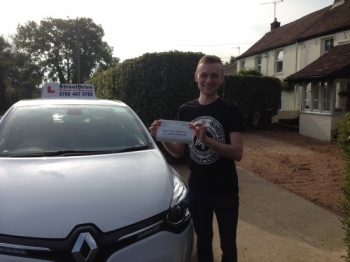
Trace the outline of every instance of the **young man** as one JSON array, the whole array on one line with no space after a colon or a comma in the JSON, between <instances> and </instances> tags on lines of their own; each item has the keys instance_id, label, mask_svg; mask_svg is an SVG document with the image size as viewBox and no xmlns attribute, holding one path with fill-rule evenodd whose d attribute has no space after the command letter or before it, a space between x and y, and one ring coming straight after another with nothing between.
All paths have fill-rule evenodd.
<instances>
[{"instance_id":1,"label":"young man","mask_svg":"<svg viewBox=\"0 0 350 262\"><path fill-rule=\"evenodd\" d=\"M235 161L240 161L243 155L243 133L245 129L242 113L236 104L218 97L217 91L224 80L223 65L219 57L207 55L200 59L195 74L195 80L198 84L200 92L199 98L182 105L179 109L178 115L179 121L189 121L195 136L189 147L190 151L189 162L190 175L188 183L189 187L188 200L189 210L191 214L197 238L197 247L198 261L213 261L212 241L213 237L213 212L215 212L219 229L222 254L222 261L237 261L236 233L238 218L239 199L238 194L238 182ZM185 149L185 144L174 142L162 142L167 151L175 157L180 157ZM152 136L155 136L161 121L155 120L149 129Z\"/></svg>"}]
</instances>

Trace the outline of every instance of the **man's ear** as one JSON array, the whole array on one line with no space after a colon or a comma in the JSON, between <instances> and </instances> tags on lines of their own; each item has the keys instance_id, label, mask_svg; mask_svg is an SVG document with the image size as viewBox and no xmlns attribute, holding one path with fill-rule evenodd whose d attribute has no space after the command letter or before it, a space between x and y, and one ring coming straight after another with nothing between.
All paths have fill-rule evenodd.
<instances>
[{"instance_id":1,"label":"man's ear","mask_svg":"<svg viewBox=\"0 0 350 262\"><path fill-rule=\"evenodd\" d=\"M198 82L197 72L194 73L195 81Z\"/></svg>"},{"instance_id":2,"label":"man's ear","mask_svg":"<svg viewBox=\"0 0 350 262\"><path fill-rule=\"evenodd\" d=\"M224 81L225 77L224 73L222 76L221 83L221 85Z\"/></svg>"}]
</instances>

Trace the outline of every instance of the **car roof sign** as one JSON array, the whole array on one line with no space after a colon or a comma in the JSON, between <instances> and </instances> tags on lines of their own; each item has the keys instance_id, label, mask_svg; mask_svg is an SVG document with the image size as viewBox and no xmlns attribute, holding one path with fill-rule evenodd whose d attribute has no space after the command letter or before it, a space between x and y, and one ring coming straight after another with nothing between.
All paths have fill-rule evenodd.
<instances>
[{"instance_id":1,"label":"car roof sign","mask_svg":"<svg viewBox=\"0 0 350 262\"><path fill-rule=\"evenodd\" d=\"M96 96L94 86L90 84L70 84L50 83L45 83L42 92L42 98L54 98L75 99L96 99Z\"/></svg>"}]
</instances>

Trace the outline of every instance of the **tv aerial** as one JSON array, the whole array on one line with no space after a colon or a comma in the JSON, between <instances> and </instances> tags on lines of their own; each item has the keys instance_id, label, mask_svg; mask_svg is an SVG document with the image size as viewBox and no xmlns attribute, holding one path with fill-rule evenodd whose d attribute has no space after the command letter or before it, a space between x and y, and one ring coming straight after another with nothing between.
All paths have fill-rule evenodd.
<instances>
[{"instance_id":1,"label":"tv aerial","mask_svg":"<svg viewBox=\"0 0 350 262\"><path fill-rule=\"evenodd\" d=\"M274 20L276 20L276 4L282 3L284 1L282 0L278 1L275 1L271 2L263 3L260 5L268 4L272 4L270 3L274 4Z\"/></svg>"}]
</instances>

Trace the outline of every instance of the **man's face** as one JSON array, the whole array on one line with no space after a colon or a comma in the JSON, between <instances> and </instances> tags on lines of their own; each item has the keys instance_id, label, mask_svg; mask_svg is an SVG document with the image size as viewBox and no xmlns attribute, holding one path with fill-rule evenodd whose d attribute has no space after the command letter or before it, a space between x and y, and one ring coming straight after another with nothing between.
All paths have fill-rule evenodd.
<instances>
[{"instance_id":1,"label":"man's face","mask_svg":"<svg viewBox=\"0 0 350 262\"><path fill-rule=\"evenodd\" d=\"M208 96L216 94L217 91L224 80L223 69L222 65L219 63L203 63L199 65L198 64L197 70L195 74L195 80L198 84L199 89L201 93Z\"/></svg>"}]
</instances>

